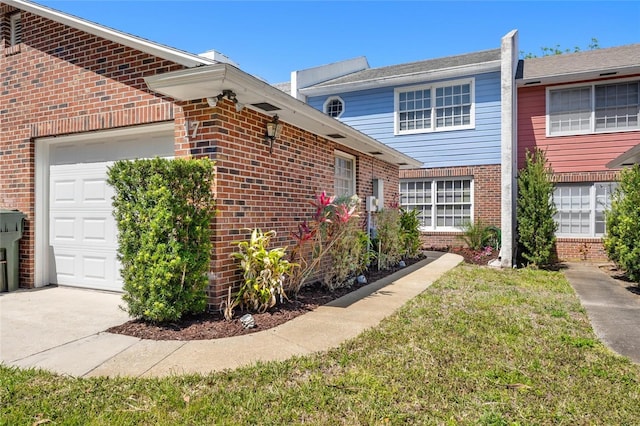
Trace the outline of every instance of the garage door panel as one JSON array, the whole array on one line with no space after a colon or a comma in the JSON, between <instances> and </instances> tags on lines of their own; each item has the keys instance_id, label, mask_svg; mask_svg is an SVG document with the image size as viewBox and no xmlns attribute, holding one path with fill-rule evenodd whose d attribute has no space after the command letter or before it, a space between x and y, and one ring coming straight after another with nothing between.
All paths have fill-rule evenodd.
<instances>
[{"instance_id":1,"label":"garage door panel","mask_svg":"<svg viewBox=\"0 0 640 426\"><path fill-rule=\"evenodd\" d=\"M117 227L112 211L113 188L107 184L107 170L116 160L133 158L170 157L173 152L173 134L165 133L90 142L76 141L72 143L63 142L51 146L49 170L49 215L50 281L59 284L100 289L121 291L120 263L117 258Z\"/></svg>"}]
</instances>

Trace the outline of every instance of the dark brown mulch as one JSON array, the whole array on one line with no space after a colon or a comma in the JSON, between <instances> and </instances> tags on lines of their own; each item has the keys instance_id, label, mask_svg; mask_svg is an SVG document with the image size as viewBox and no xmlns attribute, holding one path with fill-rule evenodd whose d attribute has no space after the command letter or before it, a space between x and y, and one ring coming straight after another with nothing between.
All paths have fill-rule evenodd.
<instances>
[{"instance_id":1,"label":"dark brown mulch","mask_svg":"<svg viewBox=\"0 0 640 426\"><path fill-rule=\"evenodd\" d=\"M485 249L481 250L473 250L468 248L462 247L457 247L449 249L450 252L463 256L465 263L480 265L488 265L489 262L498 258L499 250L492 249L490 250Z\"/></svg>"},{"instance_id":2,"label":"dark brown mulch","mask_svg":"<svg viewBox=\"0 0 640 426\"><path fill-rule=\"evenodd\" d=\"M199 315L186 317L174 323L162 324L154 324L139 320L132 320L120 325L108 329L107 332L132 336L144 339L159 340L208 340L242 335L272 328L282 324L298 316L302 315L368 284L354 284L350 287L337 289L331 292L317 282L303 288L296 299L287 300L266 312L261 314L251 313L257 327L245 330L238 319L245 313L237 310L233 320L226 322L220 312L210 312ZM364 274L367 278L367 283L372 283L401 269L397 267L382 271L369 271ZM423 258L405 260L407 267Z\"/></svg>"}]
</instances>

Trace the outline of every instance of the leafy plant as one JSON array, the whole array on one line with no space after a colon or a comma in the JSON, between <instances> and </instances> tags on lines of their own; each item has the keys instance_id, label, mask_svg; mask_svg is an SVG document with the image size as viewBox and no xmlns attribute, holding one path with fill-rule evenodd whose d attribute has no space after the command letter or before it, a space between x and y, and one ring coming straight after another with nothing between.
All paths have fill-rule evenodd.
<instances>
[{"instance_id":1,"label":"leafy plant","mask_svg":"<svg viewBox=\"0 0 640 426\"><path fill-rule=\"evenodd\" d=\"M415 209L405 210L407 209L400 209L400 218L401 236L404 255L410 258L414 258L418 256L418 253L421 246L420 233L419 226L420 228L420 222L418 218L419 211Z\"/></svg>"},{"instance_id":2,"label":"leafy plant","mask_svg":"<svg viewBox=\"0 0 640 426\"><path fill-rule=\"evenodd\" d=\"M261 313L274 306L279 298L281 303L286 296L283 283L294 265L285 259L286 253L286 248L280 248L268 249L271 238L276 236L276 231L269 231L265 233L258 229L253 229L249 241L242 241L237 243L238 251L232 254L235 259L239 260L244 280L236 296L237 303L251 310ZM233 312L232 304L227 304L227 311ZM230 317L230 312L224 315Z\"/></svg>"},{"instance_id":3,"label":"leafy plant","mask_svg":"<svg viewBox=\"0 0 640 426\"><path fill-rule=\"evenodd\" d=\"M606 212L606 234L603 240L604 247L610 259L622 268L630 279L640 283L640 166L636 164L632 167L621 171L620 182L613 195L611 206Z\"/></svg>"},{"instance_id":4,"label":"leafy plant","mask_svg":"<svg viewBox=\"0 0 640 426\"><path fill-rule=\"evenodd\" d=\"M291 260L298 263L291 276L287 289L295 294L299 292L303 284L316 272L318 267L332 247L340 241L343 234L348 231L350 220L358 217L357 210L360 201L357 196L336 203L335 197L330 197L324 191L316 196L311 203L316 209L311 220L301 222L298 226L298 232L291 234L297 243L292 250Z\"/></svg>"},{"instance_id":5,"label":"leafy plant","mask_svg":"<svg viewBox=\"0 0 640 426\"><path fill-rule=\"evenodd\" d=\"M472 250L481 250L487 247L498 249L500 245L500 240L501 234L500 229L494 226L488 226L479 218L474 222L465 222L462 228L463 234L458 237L460 239Z\"/></svg>"},{"instance_id":6,"label":"leafy plant","mask_svg":"<svg viewBox=\"0 0 640 426\"><path fill-rule=\"evenodd\" d=\"M375 220L375 237L373 241L374 250L377 250L377 257L378 269L387 269L395 265L402 259L404 251L399 209L393 208L387 208L376 213Z\"/></svg>"},{"instance_id":7,"label":"leafy plant","mask_svg":"<svg viewBox=\"0 0 640 426\"><path fill-rule=\"evenodd\" d=\"M356 219L352 219L344 225L344 231L337 236L335 242L328 251L328 256L330 264L323 280L325 286L332 290L348 285L348 279L362 272L368 267L370 259L369 240L367 233L362 230L359 223Z\"/></svg>"},{"instance_id":8,"label":"leafy plant","mask_svg":"<svg viewBox=\"0 0 640 426\"><path fill-rule=\"evenodd\" d=\"M553 218L557 211L553 201L554 184L552 180L553 171L548 165L544 152L536 148L533 152L527 150L525 167L520 172L518 178L518 194L517 215L518 241L521 254L531 266L537 267L549 265L552 261L553 249L556 241L555 234L557 225Z\"/></svg>"},{"instance_id":9,"label":"leafy plant","mask_svg":"<svg viewBox=\"0 0 640 426\"><path fill-rule=\"evenodd\" d=\"M214 200L210 189L214 175L212 163L207 159L200 160L184 159L169 160L156 158L148 160L118 161L108 170L108 183L114 188L113 207L118 229L118 258L122 264L123 298L127 305L126 310L131 316L154 322L163 322L176 320L186 314L203 312L207 305L205 290L208 285L207 271L209 267L211 247L209 226L213 215Z\"/></svg>"}]
</instances>

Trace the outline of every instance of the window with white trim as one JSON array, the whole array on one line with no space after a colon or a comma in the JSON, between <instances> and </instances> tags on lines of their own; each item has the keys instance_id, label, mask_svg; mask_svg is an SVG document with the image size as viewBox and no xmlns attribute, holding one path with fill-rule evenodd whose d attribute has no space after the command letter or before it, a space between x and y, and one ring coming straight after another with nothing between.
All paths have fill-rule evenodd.
<instances>
[{"instance_id":1,"label":"window with white trim","mask_svg":"<svg viewBox=\"0 0 640 426\"><path fill-rule=\"evenodd\" d=\"M556 233L558 236L589 237L597 237L605 234L605 210L610 208L611 196L617 185L617 182L603 182L605 183L556 184L553 197L557 212L554 219L558 225Z\"/></svg>"},{"instance_id":2,"label":"window with white trim","mask_svg":"<svg viewBox=\"0 0 640 426\"><path fill-rule=\"evenodd\" d=\"M348 154L336 151L335 156L334 181L334 194L337 196L351 196L356 194L355 184L356 182L356 167L355 157Z\"/></svg>"},{"instance_id":3,"label":"window with white trim","mask_svg":"<svg viewBox=\"0 0 640 426\"><path fill-rule=\"evenodd\" d=\"M467 129L473 128L475 124L474 109L474 79L451 81L437 84L406 87L395 89L395 134L408 134L428 132Z\"/></svg>"},{"instance_id":4,"label":"window with white trim","mask_svg":"<svg viewBox=\"0 0 640 426\"><path fill-rule=\"evenodd\" d=\"M640 129L640 81L626 81L624 82L586 85L555 89L548 89L547 98L547 132L548 136L582 134L619 131Z\"/></svg>"},{"instance_id":5,"label":"window with white trim","mask_svg":"<svg viewBox=\"0 0 640 426\"><path fill-rule=\"evenodd\" d=\"M464 224L473 220L473 181L469 178L451 178L449 179L435 179L401 180L400 185L400 206L408 210L418 210L418 214L421 230L426 231L459 231Z\"/></svg>"},{"instance_id":6,"label":"window with white trim","mask_svg":"<svg viewBox=\"0 0 640 426\"><path fill-rule=\"evenodd\" d=\"M9 17L10 39L10 46L14 46L22 42L22 27L21 16L19 12L18 13L14 13Z\"/></svg>"},{"instance_id":7,"label":"window with white trim","mask_svg":"<svg viewBox=\"0 0 640 426\"><path fill-rule=\"evenodd\" d=\"M325 114L335 118L339 118L344 111L344 101L339 97L329 97L325 102L323 108Z\"/></svg>"}]
</instances>

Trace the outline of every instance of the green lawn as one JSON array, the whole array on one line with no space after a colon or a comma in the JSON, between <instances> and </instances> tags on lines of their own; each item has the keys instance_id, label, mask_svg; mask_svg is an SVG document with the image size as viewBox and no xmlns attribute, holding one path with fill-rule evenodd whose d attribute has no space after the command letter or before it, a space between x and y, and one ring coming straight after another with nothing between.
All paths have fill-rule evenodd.
<instances>
[{"instance_id":1,"label":"green lawn","mask_svg":"<svg viewBox=\"0 0 640 426\"><path fill-rule=\"evenodd\" d=\"M525 270L500 271L460 265L378 327L328 353L205 376L187 376L162 379L75 379L39 372L0 367L0 423L11 425L51 424L167 425L246 424L406 424L569 425L584 424L607 425L640 424L640 367L612 353L596 339L583 309L561 273Z\"/></svg>"}]
</instances>

